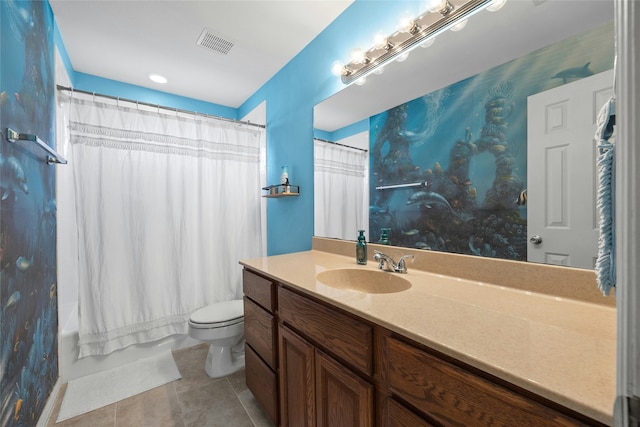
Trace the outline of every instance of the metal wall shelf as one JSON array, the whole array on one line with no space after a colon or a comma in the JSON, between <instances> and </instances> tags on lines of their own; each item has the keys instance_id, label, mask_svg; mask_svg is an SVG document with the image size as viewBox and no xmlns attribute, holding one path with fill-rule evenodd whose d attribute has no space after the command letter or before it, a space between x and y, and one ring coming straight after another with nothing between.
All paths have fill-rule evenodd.
<instances>
[{"instance_id":1,"label":"metal wall shelf","mask_svg":"<svg viewBox=\"0 0 640 427\"><path fill-rule=\"evenodd\" d=\"M261 188L269 193L263 195L262 197L269 198L277 198L286 197L299 196L299 186L289 184L285 185L281 184L282 185L273 185Z\"/></svg>"}]
</instances>

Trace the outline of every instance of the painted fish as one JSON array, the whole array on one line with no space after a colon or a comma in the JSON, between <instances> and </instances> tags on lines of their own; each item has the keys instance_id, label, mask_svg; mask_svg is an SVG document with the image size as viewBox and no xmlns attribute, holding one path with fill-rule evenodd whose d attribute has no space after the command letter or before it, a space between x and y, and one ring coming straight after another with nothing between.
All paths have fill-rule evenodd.
<instances>
[{"instance_id":1,"label":"painted fish","mask_svg":"<svg viewBox=\"0 0 640 427\"><path fill-rule=\"evenodd\" d=\"M33 264L33 255L30 260L29 260L22 256L20 256L16 261L16 266L19 270L24 272L25 271Z\"/></svg>"},{"instance_id":2,"label":"painted fish","mask_svg":"<svg viewBox=\"0 0 640 427\"><path fill-rule=\"evenodd\" d=\"M15 405L14 414L14 421L16 421L16 423L19 419L19 415L22 407L23 401L23 399L18 398L16 401Z\"/></svg>"},{"instance_id":3,"label":"painted fish","mask_svg":"<svg viewBox=\"0 0 640 427\"><path fill-rule=\"evenodd\" d=\"M515 201L516 205L520 206L524 206L526 204L527 200L527 189L524 189L519 195Z\"/></svg>"},{"instance_id":4,"label":"painted fish","mask_svg":"<svg viewBox=\"0 0 640 427\"><path fill-rule=\"evenodd\" d=\"M492 146L492 151L497 154L498 154L502 153L506 151L506 147L505 146L500 144L497 144Z\"/></svg>"},{"instance_id":5,"label":"painted fish","mask_svg":"<svg viewBox=\"0 0 640 427\"><path fill-rule=\"evenodd\" d=\"M414 246L419 249L430 249L430 247L427 243L423 242L416 242Z\"/></svg>"},{"instance_id":6,"label":"painted fish","mask_svg":"<svg viewBox=\"0 0 640 427\"><path fill-rule=\"evenodd\" d=\"M2 194L1 199L6 200L11 192L19 189L26 194L29 194L29 190L27 184L27 180L23 169L17 158L11 155L7 156L0 154L0 181L2 184Z\"/></svg>"},{"instance_id":7,"label":"painted fish","mask_svg":"<svg viewBox=\"0 0 640 427\"><path fill-rule=\"evenodd\" d=\"M427 208L431 208L434 206L440 206L445 208L451 213L457 217L458 215L453 209L447 200L441 195L437 193L428 191L419 191L412 194L406 203L408 205L414 204L418 204Z\"/></svg>"},{"instance_id":8,"label":"painted fish","mask_svg":"<svg viewBox=\"0 0 640 427\"><path fill-rule=\"evenodd\" d=\"M593 72L589 68L591 62L587 62L584 66L580 67L571 68L561 71L552 77L552 79L556 78L560 78L564 81L562 82L566 84L569 79L577 79L593 75Z\"/></svg>"},{"instance_id":9,"label":"painted fish","mask_svg":"<svg viewBox=\"0 0 640 427\"><path fill-rule=\"evenodd\" d=\"M414 236L418 234L420 232L416 229L410 229L412 230L404 231L402 233L403 235L410 236Z\"/></svg>"},{"instance_id":10,"label":"painted fish","mask_svg":"<svg viewBox=\"0 0 640 427\"><path fill-rule=\"evenodd\" d=\"M20 301L21 297L21 295L19 291L15 291L10 297L7 302L5 306L5 310L6 310L14 306Z\"/></svg>"},{"instance_id":11,"label":"painted fish","mask_svg":"<svg viewBox=\"0 0 640 427\"><path fill-rule=\"evenodd\" d=\"M377 215L388 214L389 212L389 207L387 206L383 208L376 206L370 206L369 210L371 215Z\"/></svg>"},{"instance_id":12,"label":"painted fish","mask_svg":"<svg viewBox=\"0 0 640 427\"><path fill-rule=\"evenodd\" d=\"M0 94L0 106L4 106L8 101L9 97L6 91L2 91Z\"/></svg>"}]
</instances>

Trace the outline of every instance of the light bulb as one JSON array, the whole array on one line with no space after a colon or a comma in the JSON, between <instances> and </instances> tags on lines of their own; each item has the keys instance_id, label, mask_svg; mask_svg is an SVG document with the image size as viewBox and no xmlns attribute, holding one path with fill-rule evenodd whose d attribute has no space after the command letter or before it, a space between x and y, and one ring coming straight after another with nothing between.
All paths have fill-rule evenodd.
<instances>
[{"instance_id":1,"label":"light bulb","mask_svg":"<svg viewBox=\"0 0 640 427\"><path fill-rule=\"evenodd\" d=\"M365 84L366 82L366 76L362 76L364 77L360 77L357 81L356 79L355 84L361 86Z\"/></svg>"},{"instance_id":2,"label":"light bulb","mask_svg":"<svg viewBox=\"0 0 640 427\"><path fill-rule=\"evenodd\" d=\"M457 32L458 31L462 30L466 25L468 21L469 20L465 18L457 23L451 27L450 26L451 31Z\"/></svg>"},{"instance_id":3,"label":"light bulb","mask_svg":"<svg viewBox=\"0 0 640 427\"><path fill-rule=\"evenodd\" d=\"M374 46L378 49L383 49L388 50L392 48L393 44L390 42L388 37L380 33L377 33L374 37Z\"/></svg>"},{"instance_id":4,"label":"light bulb","mask_svg":"<svg viewBox=\"0 0 640 427\"><path fill-rule=\"evenodd\" d=\"M397 58L395 60L398 62L403 62L408 58L409 54L409 52L405 52L397 56Z\"/></svg>"},{"instance_id":5,"label":"light bulb","mask_svg":"<svg viewBox=\"0 0 640 427\"><path fill-rule=\"evenodd\" d=\"M331 68L332 74L334 74L336 76L342 76L344 73L344 65L339 61L334 61Z\"/></svg>"},{"instance_id":6,"label":"light bulb","mask_svg":"<svg viewBox=\"0 0 640 427\"><path fill-rule=\"evenodd\" d=\"M380 75L384 73L384 66L378 66L378 67L374 69L373 74Z\"/></svg>"},{"instance_id":7,"label":"light bulb","mask_svg":"<svg viewBox=\"0 0 640 427\"><path fill-rule=\"evenodd\" d=\"M443 9L445 2L444 0L427 0L426 3L425 10L432 13L439 13L441 9Z\"/></svg>"},{"instance_id":8,"label":"light bulb","mask_svg":"<svg viewBox=\"0 0 640 427\"><path fill-rule=\"evenodd\" d=\"M507 0L494 0L490 2L490 4L485 8L489 11L494 12L500 10L505 4Z\"/></svg>"},{"instance_id":9,"label":"light bulb","mask_svg":"<svg viewBox=\"0 0 640 427\"><path fill-rule=\"evenodd\" d=\"M431 46L435 41L435 37L431 37L424 41L420 44L420 47L425 48L427 48Z\"/></svg>"},{"instance_id":10,"label":"light bulb","mask_svg":"<svg viewBox=\"0 0 640 427\"><path fill-rule=\"evenodd\" d=\"M407 12L405 12L400 18L398 24L398 31L410 32L408 31L415 26L415 17Z\"/></svg>"},{"instance_id":11,"label":"light bulb","mask_svg":"<svg viewBox=\"0 0 640 427\"><path fill-rule=\"evenodd\" d=\"M365 60L365 56L363 51L359 48L354 48L351 52L350 54L350 58L351 62L356 63L363 63Z\"/></svg>"}]
</instances>

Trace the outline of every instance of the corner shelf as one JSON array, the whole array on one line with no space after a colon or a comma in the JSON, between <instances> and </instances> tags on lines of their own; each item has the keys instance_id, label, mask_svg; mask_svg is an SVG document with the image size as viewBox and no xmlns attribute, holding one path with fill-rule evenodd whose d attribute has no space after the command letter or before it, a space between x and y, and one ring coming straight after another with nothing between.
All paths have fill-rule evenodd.
<instances>
[{"instance_id":1,"label":"corner shelf","mask_svg":"<svg viewBox=\"0 0 640 427\"><path fill-rule=\"evenodd\" d=\"M270 198L277 198L286 197L299 196L299 186L295 185L284 185L273 185L261 188L261 189L269 192L261 197Z\"/></svg>"}]
</instances>

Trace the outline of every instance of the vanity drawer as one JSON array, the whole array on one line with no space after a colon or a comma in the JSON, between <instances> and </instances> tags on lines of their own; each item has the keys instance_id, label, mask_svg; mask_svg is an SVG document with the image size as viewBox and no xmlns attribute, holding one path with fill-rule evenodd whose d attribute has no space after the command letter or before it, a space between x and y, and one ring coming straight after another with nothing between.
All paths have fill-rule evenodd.
<instances>
[{"instance_id":1,"label":"vanity drawer","mask_svg":"<svg viewBox=\"0 0 640 427\"><path fill-rule=\"evenodd\" d=\"M390 397L386 397L384 400L384 410L385 416L383 422L380 424L384 427L405 427L409 426L414 427L434 427L434 426L416 415L394 399Z\"/></svg>"},{"instance_id":2,"label":"vanity drawer","mask_svg":"<svg viewBox=\"0 0 640 427\"><path fill-rule=\"evenodd\" d=\"M245 373L247 386L261 405L274 425L278 425L278 396L277 379L276 375L262 360L253 350L250 346L245 345Z\"/></svg>"},{"instance_id":3,"label":"vanity drawer","mask_svg":"<svg viewBox=\"0 0 640 427\"><path fill-rule=\"evenodd\" d=\"M276 321L274 317L250 299L246 297L244 299L244 320L245 340L255 351L271 368L275 370L277 366L277 362L275 349L277 344L275 332L276 328Z\"/></svg>"},{"instance_id":4,"label":"vanity drawer","mask_svg":"<svg viewBox=\"0 0 640 427\"><path fill-rule=\"evenodd\" d=\"M272 314L275 310L275 283L246 269L243 269L243 289L245 296L250 298Z\"/></svg>"},{"instance_id":5,"label":"vanity drawer","mask_svg":"<svg viewBox=\"0 0 640 427\"><path fill-rule=\"evenodd\" d=\"M341 359L368 376L372 375L373 358L372 349L373 332L370 326L338 310L328 307L282 287L278 287L278 293L279 319L288 324L321 348Z\"/></svg>"},{"instance_id":6,"label":"vanity drawer","mask_svg":"<svg viewBox=\"0 0 640 427\"><path fill-rule=\"evenodd\" d=\"M507 426L512 425L537 427L546 426L550 427L587 425L517 393L405 343L390 337L385 338L385 350L388 358L385 365L389 390L396 395L438 422L447 425L482 426Z\"/></svg>"}]
</instances>

